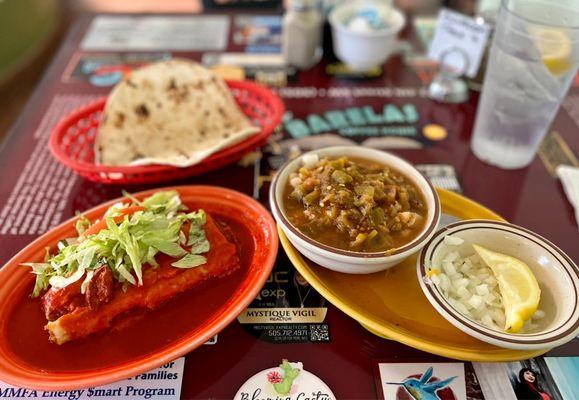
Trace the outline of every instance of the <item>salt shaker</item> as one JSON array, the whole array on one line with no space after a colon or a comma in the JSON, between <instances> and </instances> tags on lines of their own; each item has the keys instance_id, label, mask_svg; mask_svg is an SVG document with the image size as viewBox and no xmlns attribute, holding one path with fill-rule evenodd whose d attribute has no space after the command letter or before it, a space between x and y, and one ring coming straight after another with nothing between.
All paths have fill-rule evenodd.
<instances>
[{"instance_id":1,"label":"salt shaker","mask_svg":"<svg viewBox=\"0 0 579 400\"><path fill-rule=\"evenodd\" d=\"M288 8L283 18L283 40L282 44L283 52L287 64L303 69L307 69L313 66L321 59L322 53L322 36L323 18L316 0L290 0Z\"/></svg>"}]
</instances>

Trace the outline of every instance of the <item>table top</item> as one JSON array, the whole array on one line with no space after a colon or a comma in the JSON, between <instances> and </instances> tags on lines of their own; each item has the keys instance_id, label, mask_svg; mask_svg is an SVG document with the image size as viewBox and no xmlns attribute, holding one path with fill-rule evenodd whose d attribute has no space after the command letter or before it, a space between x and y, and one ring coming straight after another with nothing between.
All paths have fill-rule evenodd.
<instances>
[{"instance_id":1,"label":"table top","mask_svg":"<svg viewBox=\"0 0 579 400\"><path fill-rule=\"evenodd\" d=\"M480 162L468 148L477 104L477 94L473 92L470 100L460 105L439 104L428 99L419 71L397 55L386 64L382 76L373 79L355 80L329 76L325 69L332 60L327 55L317 66L299 74L284 87L277 89L289 112L284 119L283 129L274 136L283 145L312 146L311 139L323 137L331 143L340 137L327 135L340 131L344 140L360 142L384 133L407 137L406 146L421 148L397 148L389 150L416 164L446 164L454 167L464 194L496 212L511 222L533 230L559 246L574 260L579 261L578 230L572 209L558 181L538 156L528 168L512 171L498 169ZM43 232L81 211L121 195L121 190L138 191L153 186L122 187L102 185L83 180L56 162L51 156L47 147L48 136L55 123L65 114L97 97L107 94L111 86L97 86L90 82L90 70L82 70L93 62L124 62L140 58L147 60L179 56L201 60L202 51L130 51L83 50L78 47L93 18L87 17L74 26L37 90L4 143L0 153L0 168L3 172L0 182L0 265ZM299 359L307 369L321 377L339 398L371 398L380 395L374 380L376 364L380 360L437 362L444 359L372 335L353 320L313 293L311 297L328 310L324 323L329 331L329 342L275 343L259 337L255 330L236 322L220 333L216 344L204 346L187 355L182 398L231 398L244 381L257 372L278 363L283 358ZM229 187L257 197L266 205L267 179L256 179L256 175L266 177L279 161L266 150L260 164L247 167L234 165L203 175L168 184L208 184ZM571 149L579 150L577 106L569 102L579 100L579 82L575 82L566 104L557 115L551 129L558 132ZM423 127L434 123L445 128L449 135L443 140L432 141L423 136ZM240 52L248 50L234 40L235 26L232 16L226 15L231 24L228 35L227 52ZM554 355L579 356L579 342L575 341L550 353ZM294 273L281 249L275 270L288 277ZM331 115L346 115L347 123L337 129ZM375 141L373 146L388 147L393 143ZM264 180L265 186L256 188Z\"/></svg>"}]
</instances>

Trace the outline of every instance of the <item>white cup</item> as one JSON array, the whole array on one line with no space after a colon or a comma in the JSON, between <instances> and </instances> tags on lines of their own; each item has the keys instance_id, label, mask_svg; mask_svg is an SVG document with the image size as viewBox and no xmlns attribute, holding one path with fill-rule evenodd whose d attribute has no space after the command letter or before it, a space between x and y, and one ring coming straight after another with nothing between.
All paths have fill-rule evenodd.
<instances>
[{"instance_id":1,"label":"white cup","mask_svg":"<svg viewBox=\"0 0 579 400\"><path fill-rule=\"evenodd\" d=\"M355 70L367 70L382 65L392 53L399 51L400 45L396 38L398 34L405 25L406 18L400 11L381 2L368 0L357 0L342 3L333 9L329 16L329 21L332 27L333 45L334 51L337 57L351 68ZM357 14L360 9L376 9L381 19L385 22L386 28L369 32L355 32L349 29L347 24L352 17Z\"/></svg>"}]
</instances>

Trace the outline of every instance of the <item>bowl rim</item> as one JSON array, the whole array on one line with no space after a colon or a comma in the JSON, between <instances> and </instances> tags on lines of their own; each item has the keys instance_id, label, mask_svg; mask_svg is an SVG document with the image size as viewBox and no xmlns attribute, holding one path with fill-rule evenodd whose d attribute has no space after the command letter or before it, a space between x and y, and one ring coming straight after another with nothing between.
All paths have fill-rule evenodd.
<instances>
[{"instance_id":1,"label":"bowl rim","mask_svg":"<svg viewBox=\"0 0 579 400\"><path fill-rule=\"evenodd\" d=\"M367 252L369 253L350 251L333 247L315 240L304 234L289 221L282 210L277 200L276 192L276 188L280 183L280 177L285 169L291 164L301 159L306 155L313 154L317 154L321 151L325 151L337 149L342 150L347 154L347 149L356 148L363 148L360 146L331 146L303 153L299 156L291 160L286 161L278 170L273 179L270 188L270 203L273 215L278 219L280 224L309 245L319 250L328 252L334 255L364 259L389 258L393 256L399 256L414 249L418 246L420 247L430 239L435 232L438 226L441 214L441 209L440 200L436 191L430 180L408 161L392 153L381 150L373 149L366 149L378 153L382 153L399 161L414 170L423 181L428 188L433 198L433 217L431 222L422 229L421 233L410 242L400 247L380 252ZM390 165L386 162L381 162L382 164L395 169L399 172L407 176L404 172ZM425 194L421 187L419 190Z\"/></svg>"},{"instance_id":2,"label":"bowl rim","mask_svg":"<svg viewBox=\"0 0 579 400\"><path fill-rule=\"evenodd\" d=\"M423 248L420 253L417 260L417 276L421 287L428 300L441 315L458 328L473 336L492 344L507 346L514 348L545 348L562 344L579 333L579 314L577 310L579 306L579 268L568 255L553 243L528 229L506 222L481 219L473 219L454 222L438 230ZM468 229L487 229L505 231L531 241L551 254L564 270L571 281L574 292L575 303L569 317L563 322L548 331L526 334L500 332L487 327L461 314L454 308L442 294L436 285L427 284L424 280L426 273L426 254L430 253L429 261L446 234L459 232ZM574 320L573 324L563 331L555 334L551 334L567 324ZM458 227L464 227L459 231L454 229ZM562 262L562 258L566 263Z\"/></svg>"}]
</instances>

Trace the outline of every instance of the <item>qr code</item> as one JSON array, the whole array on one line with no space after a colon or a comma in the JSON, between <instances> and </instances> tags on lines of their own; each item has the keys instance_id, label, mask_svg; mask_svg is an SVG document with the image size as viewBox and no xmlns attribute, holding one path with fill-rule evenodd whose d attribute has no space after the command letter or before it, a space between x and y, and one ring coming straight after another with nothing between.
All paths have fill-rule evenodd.
<instances>
[{"instance_id":1,"label":"qr code","mask_svg":"<svg viewBox=\"0 0 579 400\"><path fill-rule=\"evenodd\" d=\"M326 324L323 324L319 325L310 325L310 340L313 342L325 342L330 341L329 328L330 327Z\"/></svg>"}]
</instances>

